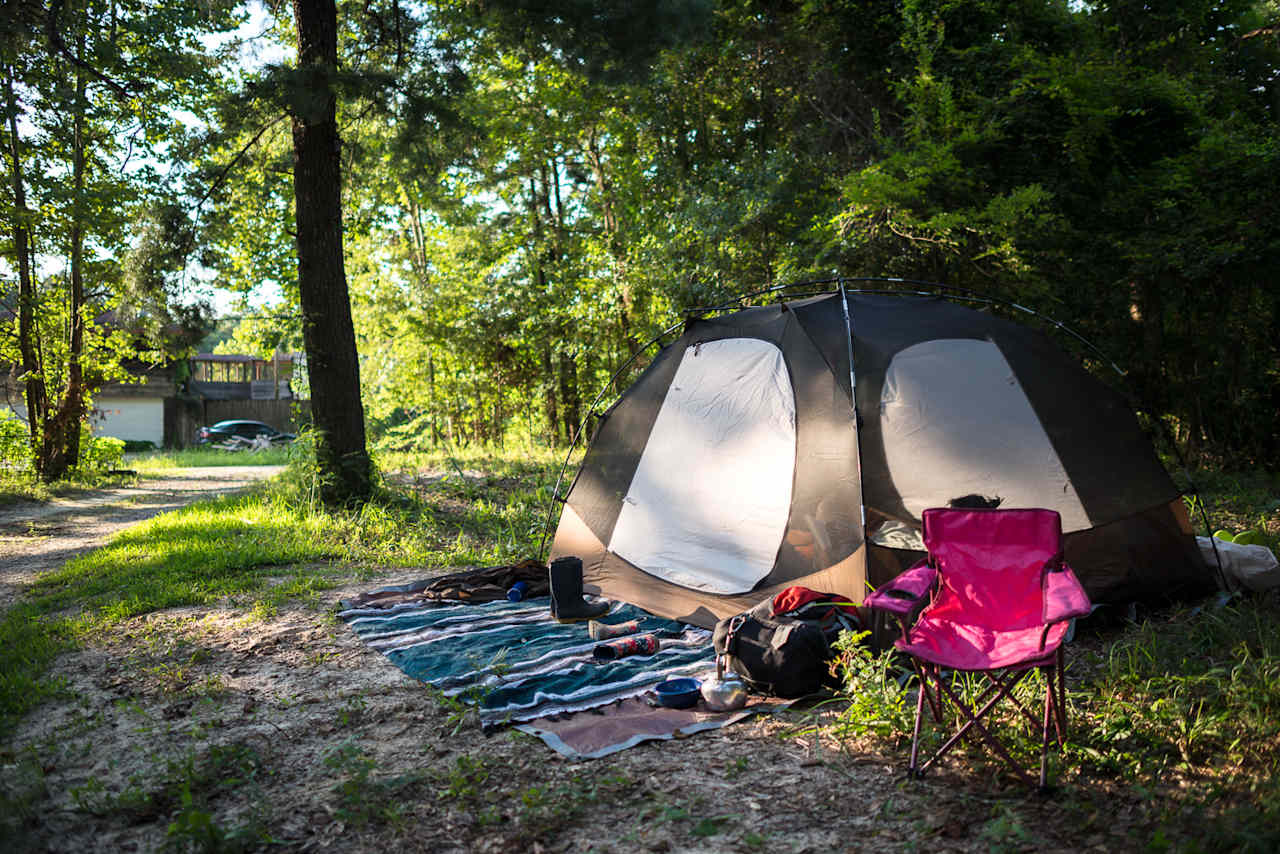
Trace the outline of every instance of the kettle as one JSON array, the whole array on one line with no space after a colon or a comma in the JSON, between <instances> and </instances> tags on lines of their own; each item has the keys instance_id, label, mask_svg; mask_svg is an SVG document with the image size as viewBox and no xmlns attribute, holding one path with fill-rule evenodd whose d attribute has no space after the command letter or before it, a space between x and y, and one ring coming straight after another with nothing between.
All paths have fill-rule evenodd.
<instances>
[{"instance_id":1,"label":"kettle","mask_svg":"<svg viewBox=\"0 0 1280 854\"><path fill-rule=\"evenodd\" d=\"M701 694L708 708L714 711L730 711L740 709L747 703L747 689L745 683L731 670L726 671L725 655L717 655L716 676L705 680L701 687Z\"/></svg>"}]
</instances>

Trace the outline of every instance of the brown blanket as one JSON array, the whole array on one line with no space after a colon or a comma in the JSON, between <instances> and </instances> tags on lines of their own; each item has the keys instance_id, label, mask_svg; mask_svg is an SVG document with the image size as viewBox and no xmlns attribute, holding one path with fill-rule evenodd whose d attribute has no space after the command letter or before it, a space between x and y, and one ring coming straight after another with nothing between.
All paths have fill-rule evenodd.
<instances>
[{"instance_id":1,"label":"brown blanket","mask_svg":"<svg viewBox=\"0 0 1280 854\"><path fill-rule=\"evenodd\" d=\"M539 737L554 750L573 759L599 758L649 740L668 740L710 729L717 729L759 713L771 713L790 706L790 701L756 697L744 709L727 712L711 712L701 702L691 709L674 709L657 706L649 695L621 700L607 706L576 713L541 718L515 725L517 729Z\"/></svg>"},{"instance_id":2,"label":"brown blanket","mask_svg":"<svg viewBox=\"0 0 1280 854\"><path fill-rule=\"evenodd\" d=\"M547 567L536 560L528 559L514 565L472 569L398 586L388 587L362 594L341 602L342 610L365 608L389 608L399 604L432 601L459 601L477 604L506 599L508 590L518 581L525 581L529 586L524 598L531 598L550 595Z\"/></svg>"}]
</instances>

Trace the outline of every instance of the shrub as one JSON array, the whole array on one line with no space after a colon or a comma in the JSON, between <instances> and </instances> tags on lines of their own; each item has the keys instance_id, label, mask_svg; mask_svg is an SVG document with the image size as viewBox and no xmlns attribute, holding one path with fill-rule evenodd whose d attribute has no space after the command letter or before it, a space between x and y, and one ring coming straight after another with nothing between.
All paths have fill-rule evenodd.
<instances>
[{"instance_id":1,"label":"shrub","mask_svg":"<svg viewBox=\"0 0 1280 854\"><path fill-rule=\"evenodd\" d=\"M118 438L102 436L92 436L87 428L82 428L81 443L81 454L79 470L83 473L103 472L121 467L126 443Z\"/></svg>"},{"instance_id":2,"label":"shrub","mask_svg":"<svg viewBox=\"0 0 1280 854\"><path fill-rule=\"evenodd\" d=\"M31 454L28 431L25 424L4 410L0 410L0 471L11 474L28 471L31 464Z\"/></svg>"}]
</instances>

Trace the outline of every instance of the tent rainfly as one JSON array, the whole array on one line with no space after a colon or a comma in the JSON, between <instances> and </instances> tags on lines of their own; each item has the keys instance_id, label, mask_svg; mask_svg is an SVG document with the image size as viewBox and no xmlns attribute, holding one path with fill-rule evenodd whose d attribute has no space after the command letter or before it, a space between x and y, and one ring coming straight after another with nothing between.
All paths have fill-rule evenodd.
<instances>
[{"instance_id":1,"label":"tent rainfly","mask_svg":"<svg viewBox=\"0 0 1280 854\"><path fill-rule=\"evenodd\" d=\"M1006 508L1050 508L1062 514L1066 556L1096 603L1185 594L1211 585L1179 494L1123 398L1094 377L1037 330L934 296L840 292L691 321L606 413L567 496L550 555L582 557L587 591L630 602L659 615L707 627L795 583L858 600L920 555L884 532L918 530L923 510L966 495L998 496Z\"/></svg>"}]
</instances>

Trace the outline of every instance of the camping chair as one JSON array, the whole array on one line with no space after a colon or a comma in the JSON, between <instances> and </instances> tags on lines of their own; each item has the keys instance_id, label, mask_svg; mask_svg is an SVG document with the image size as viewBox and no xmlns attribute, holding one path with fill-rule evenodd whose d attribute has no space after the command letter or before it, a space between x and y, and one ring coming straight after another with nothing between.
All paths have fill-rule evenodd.
<instances>
[{"instance_id":1,"label":"camping chair","mask_svg":"<svg viewBox=\"0 0 1280 854\"><path fill-rule=\"evenodd\" d=\"M919 777L963 739L977 736L1024 781L1034 786L1032 779L982 721L1001 700L1008 698L1042 735L1039 788L1047 788L1047 756L1051 723L1059 746L1064 743L1067 726L1061 646L1072 618L1089 613L1090 600L1063 558L1060 516L1056 511L1039 509L928 509L923 514L924 539L929 557L870 594L865 604L897 616L904 631L894 646L911 657L920 678L909 771L911 777ZM963 724L923 765L919 764L919 739L925 703L940 724L945 700L959 710ZM1032 669L1040 669L1046 684L1043 717L1039 720L1011 692ZM988 684L970 707L943 676L943 670L986 674Z\"/></svg>"}]
</instances>

